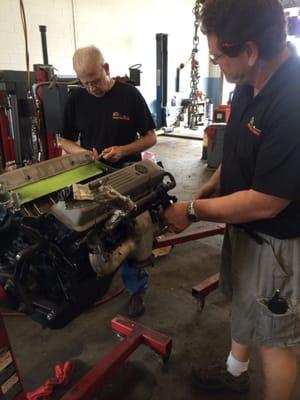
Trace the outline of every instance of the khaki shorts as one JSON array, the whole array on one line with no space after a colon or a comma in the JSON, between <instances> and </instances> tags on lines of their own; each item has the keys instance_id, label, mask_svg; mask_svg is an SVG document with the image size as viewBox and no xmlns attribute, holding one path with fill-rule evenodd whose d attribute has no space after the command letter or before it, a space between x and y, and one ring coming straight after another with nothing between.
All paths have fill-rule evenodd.
<instances>
[{"instance_id":1,"label":"khaki shorts","mask_svg":"<svg viewBox=\"0 0 300 400\"><path fill-rule=\"evenodd\" d=\"M263 239L260 243L248 233L241 229L229 225L225 232L222 254L222 262L220 278L220 287L222 291L232 302L231 327L232 338L239 343L248 345L253 344L274 347L281 347L292 346L300 343L300 238L295 239L281 240L259 233L259 237ZM288 307L286 314L273 314L266 305L277 289L279 289L282 297L286 300Z\"/></svg>"}]
</instances>

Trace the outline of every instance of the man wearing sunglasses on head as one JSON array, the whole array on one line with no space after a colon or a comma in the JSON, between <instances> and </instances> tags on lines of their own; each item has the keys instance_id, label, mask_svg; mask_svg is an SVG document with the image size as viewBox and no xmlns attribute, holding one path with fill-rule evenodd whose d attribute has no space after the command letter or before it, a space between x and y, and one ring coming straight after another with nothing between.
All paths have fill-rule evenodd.
<instances>
[{"instance_id":1,"label":"man wearing sunglasses on head","mask_svg":"<svg viewBox=\"0 0 300 400\"><path fill-rule=\"evenodd\" d=\"M231 350L226 361L212 367L193 370L194 381L199 387L214 389L229 389L239 392L247 391L249 387L248 365L252 346L260 350L264 375L264 400L287 400L291 398L297 375L296 347L300 342L300 132L300 60L286 41L285 15L279 0L206 0L201 11L200 20L202 32L207 36L210 58L214 63L219 65L227 80L237 85L233 98L231 115L226 130L222 164L207 183L199 190L197 199L189 202L178 202L165 210L165 222L175 232L182 231L195 221L203 220L227 223L223 244L220 283L221 290L232 301L231 324Z\"/></svg>"},{"instance_id":2,"label":"man wearing sunglasses on head","mask_svg":"<svg viewBox=\"0 0 300 400\"><path fill-rule=\"evenodd\" d=\"M147 105L141 93L133 86L115 80L110 77L109 66L99 49L93 45L76 50L73 57L73 67L83 87L73 92L70 96L65 109L64 118L64 130L60 143L63 149L68 153L76 153L85 150L89 150L95 159L100 158L112 166L119 167L129 162L135 162L141 160L141 152L156 144L155 124ZM138 268L131 262L125 261L122 266L122 275L124 283L130 294L128 315L133 318L143 314L144 308L143 295L147 286L148 276L144 269Z\"/></svg>"}]
</instances>

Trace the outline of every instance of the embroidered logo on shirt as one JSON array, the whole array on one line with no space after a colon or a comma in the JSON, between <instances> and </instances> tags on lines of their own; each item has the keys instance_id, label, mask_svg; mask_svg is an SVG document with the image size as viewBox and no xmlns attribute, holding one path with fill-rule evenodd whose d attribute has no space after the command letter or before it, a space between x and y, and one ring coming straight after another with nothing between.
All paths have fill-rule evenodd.
<instances>
[{"instance_id":1,"label":"embroidered logo on shirt","mask_svg":"<svg viewBox=\"0 0 300 400\"><path fill-rule=\"evenodd\" d=\"M253 115L252 117L248 123L248 127L251 132L257 136L260 136L262 132L263 131L255 127L255 119Z\"/></svg>"},{"instance_id":2,"label":"embroidered logo on shirt","mask_svg":"<svg viewBox=\"0 0 300 400\"><path fill-rule=\"evenodd\" d=\"M118 112L113 112L112 117L112 119L117 120L124 120L129 121L130 119L131 118L127 115L123 115Z\"/></svg>"}]
</instances>

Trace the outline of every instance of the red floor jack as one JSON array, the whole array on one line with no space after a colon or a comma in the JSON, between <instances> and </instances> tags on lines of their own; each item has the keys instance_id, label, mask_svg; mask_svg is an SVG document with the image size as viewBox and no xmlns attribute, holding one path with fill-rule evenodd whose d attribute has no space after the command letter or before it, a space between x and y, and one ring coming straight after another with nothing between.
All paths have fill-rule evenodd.
<instances>
[{"instance_id":1,"label":"red floor jack","mask_svg":"<svg viewBox=\"0 0 300 400\"><path fill-rule=\"evenodd\" d=\"M161 355L164 361L168 360L171 353L172 343L171 338L155 331L137 322L133 321L121 316L117 316L112 321L112 330L126 337L105 356L85 375L61 398L64 400L86 400L92 398L110 376L141 344L145 344ZM0 398L4 400L26 400L26 394L25 394L12 352L3 319L0 313Z\"/></svg>"}]
</instances>

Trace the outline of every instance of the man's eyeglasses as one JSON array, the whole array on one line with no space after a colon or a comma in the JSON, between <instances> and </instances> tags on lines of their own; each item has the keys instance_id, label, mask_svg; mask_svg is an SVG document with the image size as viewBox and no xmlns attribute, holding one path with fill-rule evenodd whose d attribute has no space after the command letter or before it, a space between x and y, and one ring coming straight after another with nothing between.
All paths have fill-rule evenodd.
<instances>
[{"instance_id":1,"label":"man's eyeglasses","mask_svg":"<svg viewBox=\"0 0 300 400\"><path fill-rule=\"evenodd\" d=\"M101 77L94 80L86 82L82 82L81 80L82 85L87 88L91 86L91 87L95 87L101 82L101 78Z\"/></svg>"},{"instance_id":2,"label":"man's eyeglasses","mask_svg":"<svg viewBox=\"0 0 300 400\"><path fill-rule=\"evenodd\" d=\"M210 54L209 57L213 64L218 64L218 60L223 57L225 56L234 57L242 50L244 45L242 43L226 42L222 42L220 46L221 49L226 49L226 54L222 53L218 54L219 55Z\"/></svg>"},{"instance_id":3,"label":"man's eyeglasses","mask_svg":"<svg viewBox=\"0 0 300 400\"><path fill-rule=\"evenodd\" d=\"M226 55L222 53L218 55L210 54L209 53L209 57L213 64L216 65L218 64L218 60L222 57Z\"/></svg>"},{"instance_id":4,"label":"man's eyeglasses","mask_svg":"<svg viewBox=\"0 0 300 400\"><path fill-rule=\"evenodd\" d=\"M244 50L245 45L244 43L232 42L222 42L220 46L220 49L222 49L226 50L226 55L225 53L221 53L217 55L211 54L210 53L209 57L213 64L218 64L218 60L223 57L226 56L231 58L232 57L236 57L240 52Z\"/></svg>"}]
</instances>

